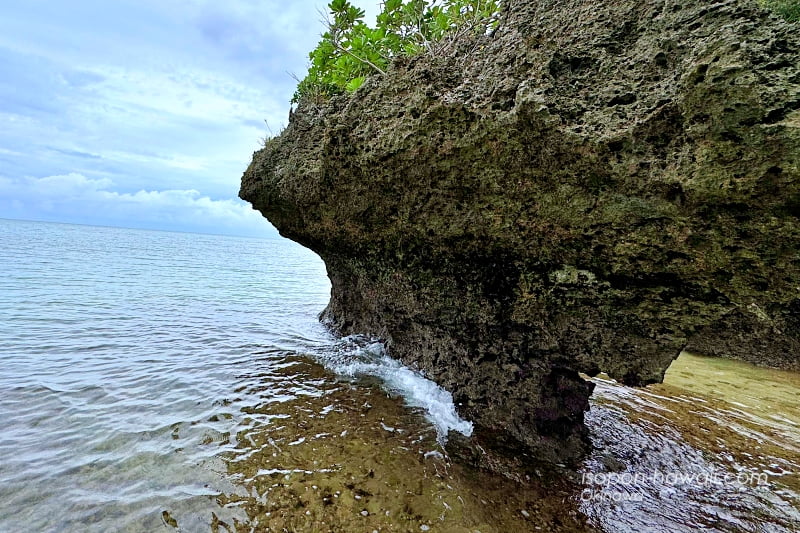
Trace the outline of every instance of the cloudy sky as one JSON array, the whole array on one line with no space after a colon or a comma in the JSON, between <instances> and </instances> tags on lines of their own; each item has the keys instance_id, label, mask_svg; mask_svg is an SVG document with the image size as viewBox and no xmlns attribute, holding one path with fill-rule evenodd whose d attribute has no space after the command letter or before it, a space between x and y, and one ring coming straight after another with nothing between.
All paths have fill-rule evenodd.
<instances>
[{"instance_id":1,"label":"cloudy sky","mask_svg":"<svg viewBox=\"0 0 800 533\"><path fill-rule=\"evenodd\" d=\"M239 180L261 138L285 124L295 84L290 72L302 77L307 65L307 53L315 46L322 29L319 12L326 0L66 0L3 0L0 9L0 218L11 218L270 237L277 233L251 206L237 199ZM354 1L367 11L368 22L375 21L379 0Z\"/></svg>"}]
</instances>

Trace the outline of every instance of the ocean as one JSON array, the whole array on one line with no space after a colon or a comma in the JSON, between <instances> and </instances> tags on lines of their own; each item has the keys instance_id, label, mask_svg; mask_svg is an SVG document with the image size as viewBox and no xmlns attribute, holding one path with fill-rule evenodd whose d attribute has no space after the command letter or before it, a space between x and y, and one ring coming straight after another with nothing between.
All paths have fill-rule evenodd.
<instances>
[{"instance_id":1,"label":"ocean","mask_svg":"<svg viewBox=\"0 0 800 533\"><path fill-rule=\"evenodd\" d=\"M791 531L797 521L797 482L736 487L743 494L720 493L719 487L681 488L652 476L659 469L696 472L753 471L789 472L798 465L796 412L747 430L787 453L771 450L767 460L743 466L741 457L721 461L677 429L658 431L646 417L631 418L629 413L664 413L658 402L681 402L682 392L637 392L603 380L588 422L599 451L589 457L582 472L563 472L563 480L533 480L527 487L450 462L442 445L450 428L468 435L473 426L455 413L451 396L419 372L389 359L378 340L361 337L338 338L317 321L331 291L323 263L315 254L285 239L269 240L19 221L0 221L0 532L301 531L441 531L445 532L566 531L647 531L647 524L657 524L655 531L691 531L704 526L709 531ZM610 453L649 474L624 490L640 497L623 502L582 497L608 487L609 479L600 477ZM740 424L727 405L710 410L703 419ZM639 456L647 448L670 451L664 462ZM786 402L797 402L798 382L786 385ZM687 415L675 415L675 425L697 426ZM711 364L700 361L686 371L692 373Z\"/></svg>"}]
</instances>

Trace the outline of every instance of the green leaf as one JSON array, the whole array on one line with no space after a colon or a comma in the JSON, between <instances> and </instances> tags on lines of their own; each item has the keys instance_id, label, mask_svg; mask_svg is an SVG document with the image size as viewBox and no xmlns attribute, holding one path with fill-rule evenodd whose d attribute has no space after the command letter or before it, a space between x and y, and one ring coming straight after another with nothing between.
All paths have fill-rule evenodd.
<instances>
[{"instance_id":1,"label":"green leaf","mask_svg":"<svg viewBox=\"0 0 800 533\"><path fill-rule=\"evenodd\" d=\"M344 11L348 6L349 2L346 0L332 0L329 6L330 11L334 13Z\"/></svg>"},{"instance_id":2,"label":"green leaf","mask_svg":"<svg viewBox=\"0 0 800 533\"><path fill-rule=\"evenodd\" d=\"M368 76L388 68L391 59L403 55L414 55L438 49L427 45L463 28L473 29L477 35L484 35L499 24L499 0L385 0L375 26L371 27L364 23L364 10L356 7L349 0L331 0L328 5L332 18L327 31L316 48L309 55L309 67L307 75L298 85L293 101L306 97L315 99L356 90ZM795 5L799 0L758 0L765 3Z\"/></svg>"},{"instance_id":3,"label":"green leaf","mask_svg":"<svg viewBox=\"0 0 800 533\"><path fill-rule=\"evenodd\" d=\"M366 79L365 75L360 77L354 78L346 84L345 89L349 92L354 92L363 85L363 84Z\"/></svg>"}]
</instances>

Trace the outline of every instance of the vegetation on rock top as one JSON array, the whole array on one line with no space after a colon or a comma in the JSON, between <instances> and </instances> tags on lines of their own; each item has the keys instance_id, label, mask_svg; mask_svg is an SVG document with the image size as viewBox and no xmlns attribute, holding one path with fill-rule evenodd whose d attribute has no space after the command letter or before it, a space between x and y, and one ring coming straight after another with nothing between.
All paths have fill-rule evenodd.
<instances>
[{"instance_id":1,"label":"vegetation on rock top","mask_svg":"<svg viewBox=\"0 0 800 533\"><path fill-rule=\"evenodd\" d=\"M471 33L484 34L493 30L499 24L500 0L384 0L374 28L364 22L365 12L347 0L332 0L328 5L329 15L326 21L327 28L316 48L309 54L310 64L306 77L299 82L291 102L296 103L303 99L324 100L331 96L357 90L371 74L384 74L391 60L400 56L412 56L425 53L435 56L447 53L462 35ZM800 22L800 0L759 0L762 6L773 11L789 22Z\"/></svg>"},{"instance_id":2,"label":"vegetation on rock top","mask_svg":"<svg viewBox=\"0 0 800 533\"><path fill-rule=\"evenodd\" d=\"M327 21L327 29L318 45L309 55L311 61L307 76L300 81L292 101L297 102L305 98L318 99L357 90L370 74L383 74L393 58L404 55L409 56L425 53L436 55L447 53L461 36L470 33L482 34L493 30L499 22L499 0L386 0L374 28L364 23L364 10L352 5L348 0L332 0L328 6L330 16Z\"/></svg>"}]
</instances>

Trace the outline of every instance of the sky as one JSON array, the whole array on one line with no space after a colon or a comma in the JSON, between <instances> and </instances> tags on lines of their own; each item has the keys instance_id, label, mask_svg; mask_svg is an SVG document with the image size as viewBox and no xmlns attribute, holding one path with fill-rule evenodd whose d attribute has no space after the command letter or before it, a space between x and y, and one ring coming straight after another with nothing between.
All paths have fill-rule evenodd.
<instances>
[{"instance_id":1,"label":"sky","mask_svg":"<svg viewBox=\"0 0 800 533\"><path fill-rule=\"evenodd\" d=\"M278 133L286 122L296 82L291 75L304 76L308 54L316 45L323 30L321 10L325 9L326 0L113 0L68 0L9 0L0 2L0 218L7 218L263 237L278 236L274 228L248 204L237 198L240 177L265 136ZM367 11L367 21L372 23L378 11L379 0L352 2Z\"/></svg>"}]
</instances>

